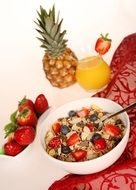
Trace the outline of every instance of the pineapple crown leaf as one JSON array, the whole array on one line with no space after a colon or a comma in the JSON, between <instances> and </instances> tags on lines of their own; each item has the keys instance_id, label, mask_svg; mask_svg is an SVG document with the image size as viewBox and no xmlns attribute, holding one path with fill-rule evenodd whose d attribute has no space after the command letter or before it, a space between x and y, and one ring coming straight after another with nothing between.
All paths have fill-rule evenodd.
<instances>
[{"instance_id":1,"label":"pineapple crown leaf","mask_svg":"<svg viewBox=\"0 0 136 190\"><path fill-rule=\"evenodd\" d=\"M68 41L64 39L65 33L66 35L66 30L65 30L61 32L61 27L63 20L62 18L59 22L59 12L56 19L55 18L55 5L53 5L53 7L49 10L48 14L47 11L41 6L40 5L40 9L41 10L37 11L38 15L37 21L34 21L35 23L38 27L39 28L35 30L41 35L41 38L37 37L37 39L41 41L42 43L41 47L45 49L45 51L49 53L52 56L58 56L63 52L66 47L66 42Z\"/></svg>"}]
</instances>

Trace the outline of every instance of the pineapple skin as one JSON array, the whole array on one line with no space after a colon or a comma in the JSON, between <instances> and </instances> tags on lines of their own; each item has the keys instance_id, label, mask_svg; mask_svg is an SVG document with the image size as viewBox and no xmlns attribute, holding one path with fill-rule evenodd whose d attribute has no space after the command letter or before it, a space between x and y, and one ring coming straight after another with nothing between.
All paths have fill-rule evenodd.
<instances>
[{"instance_id":1,"label":"pineapple skin","mask_svg":"<svg viewBox=\"0 0 136 190\"><path fill-rule=\"evenodd\" d=\"M42 61L43 63L43 69L45 73L46 78L49 80L52 86L60 88L64 88L70 86L76 82L76 80L75 73L78 59L77 58L73 51L69 48L66 47L64 51L60 56L53 58L47 53L45 53L45 54Z\"/></svg>"}]
</instances>

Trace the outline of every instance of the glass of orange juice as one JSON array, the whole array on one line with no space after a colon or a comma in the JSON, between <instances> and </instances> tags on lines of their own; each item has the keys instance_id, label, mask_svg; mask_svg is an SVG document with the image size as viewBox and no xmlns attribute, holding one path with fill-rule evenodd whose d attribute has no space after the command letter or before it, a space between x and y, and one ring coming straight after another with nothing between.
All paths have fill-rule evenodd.
<instances>
[{"instance_id":1,"label":"glass of orange juice","mask_svg":"<svg viewBox=\"0 0 136 190\"><path fill-rule=\"evenodd\" d=\"M93 56L87 57L83 59L79 60L76 71L76 76L77 82L78 82L80 86L89 91L96 91L102 88L108 84L110 80L110 68L109 66L100 55L95 55L97 56Z\"/></svg>"}]
</instances>

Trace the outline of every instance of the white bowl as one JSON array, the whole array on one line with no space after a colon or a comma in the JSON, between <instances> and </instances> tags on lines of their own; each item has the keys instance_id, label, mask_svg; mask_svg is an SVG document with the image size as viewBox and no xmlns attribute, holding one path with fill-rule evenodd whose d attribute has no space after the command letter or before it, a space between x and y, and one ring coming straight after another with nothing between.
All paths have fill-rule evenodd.
<instances>
[{"instance_id":1,"label":"white bowl","mask_svg":"<svg viewBox=\"0 0 136 190\"><path fill-rule=\"evenodd\" d=\"M111 113L119 110L123 108L118 104L108 99L101 98L97 98L93 97L94 98L88 98L76 100L66 104L60 107L53 112L48 115L46 119L42 122L41 126L42 128L40 136L41 140L41 144L45 153L45 158L48 159L55 164L56 164L63 168L67 171L71 173L78 174L89 174L98 172L105 169L110 166L120 157L124 150L127 144L129 136L130 126L129 118L126 112L120 114L120 117L124 123L127 128L124 136L117 146L107 153L95 159L87 161L79 162L68 162L59 160L52 157L46 152L46 146L44 142L44 138L46 133L49 129L53 123L53 122L57 120L58 118L67 116L68 112L71 110L77 110L90 105L95 104L102 108L103 110Z\"/></svg>"}]
</instances>

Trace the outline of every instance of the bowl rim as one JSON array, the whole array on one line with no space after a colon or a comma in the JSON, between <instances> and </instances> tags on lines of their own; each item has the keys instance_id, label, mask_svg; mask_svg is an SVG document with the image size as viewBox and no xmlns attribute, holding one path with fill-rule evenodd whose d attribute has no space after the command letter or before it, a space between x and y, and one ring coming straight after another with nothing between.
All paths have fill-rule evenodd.
<instances>
[{"instance_id":1,"label":"bowl rim","mask_svg":"<svg viewBox=\"0 0 136 190\"><path fill-rule=\"evenodd\" d=\"M110 153L111 155L111 151L112 151L116 152L116 148L117 150L121 144L125 142L123 141L126 141L125 144L125 148L126 146L127 145L130 131L130 120L128 115L127 112L125 112L121 114L125 115L126 119L127 127L125 134L121 140L113 149L101 156L93 159L89 160L74 162L69 162L57 159L51 156L46 152L45 147L44 139L45 135L50 127L50 126L47 127L47 131L46 131L43 136L43 131L46 129L43 127L40 132L40 142L42 146L42 148L47 157L51 160L61 164L69 165L73 166L71 165L77 165L88 164L89 162L93 162L91 163L98 161L102 159L105 159ZM51 114L55 114L58 110L63 108L64 107L76 102L85 101L85 100L88 101L91 99L98 99L96 100L100 99L106 101L107 101L114 104L120 108L121 109L123 109L123 107L119 104L115 102L112 100L106 98L96 97L91 97L89 98L81 98L77 100L67 102L67 103L62 105L57 108L46 117L43 121L41 125L44 126L44 122L50 118L51 116ZM123 150L121 154L122 154L124 150ZM126 140L127 137L127 141Z\"/></svg>"}]
</instances>

